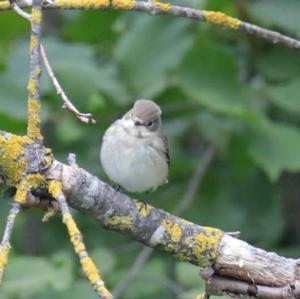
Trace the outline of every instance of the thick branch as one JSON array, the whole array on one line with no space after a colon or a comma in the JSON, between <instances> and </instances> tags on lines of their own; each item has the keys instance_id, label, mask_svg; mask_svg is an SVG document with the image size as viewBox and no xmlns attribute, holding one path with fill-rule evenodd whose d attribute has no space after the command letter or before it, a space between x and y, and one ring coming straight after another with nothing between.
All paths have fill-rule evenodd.
<instances>
[{"instance_id":1,"label":"thick branch","mask_svg":"<svg viewBox=\"0 0 300 299\"><path fill-rule=\"evenodd\" d=\"M257 36L258 37L274 43L278 43L290 48L294 48L300 50L300 41L294 38L289 37L280 33L257 26L226 15L220 12L200 10L181 6L173 5L156 1L149 1L117 0L89 0L85 1L71 0L56 0L49 4L46 0L43 8L72 9L106 10L104 9L122 10L139 11L149 13L153 15L165 14L177 17L182 17L196 20L202 22L207 22L222 26ZM0 11L11 9L11 5L9 1L0 2Z\"/></svg>"},{"instance_id":2,"label":"thick branch","mask_svg":"<svg viewBox=\"0 0 300 299\"><path fill-rule=\"evenodd\" d=\"M206 235L210 229L217 239L221 232L215 229L202 227L174 216L166 212L149 206L148 212L140 208L140 204L127 196L118 192L84 170L76 167L71 167L56 161L48 171L47 176L63 181L64 191L67 195L69 203L75 208L88 213L101 222L105 227L128 234L135 239L151 247L159 248L196 265L203 266L210 263L205 260L215 259L209 249L210 236ZM298 269L297 260L285 258L254 247L229 235L225 235L217 249L219 254L214 261L214 267L216 272L222 275L270 286L285 286L289 284L294 284L297 279L296 273ZM176 230L169 230L162 225L167 220L178 225L180 234L176 234ZM197 241L197 236L201 236Z\"/></svg>"},{"instance_id":3,"label":"thick branch","mask_svg":"<svg viewBox=\"0 0 300 299\"><path fill-rule=\"evenodd\" d=\"M250 245L243 241L236 239L216 228L204 227L195 224L170 214L164 211L131 199L127 196L118 192L114 189L86 171L73 164L69 166L54 160L51 166L46 168L40 159L44 155L32 156L28 154L35 145L27 144L22 160L26 157L27 162L33 164L36 172L45 176L47 180L53 180L62 182L63 191L66 195L69 203L72 207L87 213L94 217L105 227L126 234L150 247L162 250L182 260L190 262L203 268L212 269L211 274L205 278L209 282L218 276L255 286L251 290L260 298L272 298L270 294L281 289L289 289L289 298L300 298L298 289L299 279L299 265L298 260L281 257L274 253L265 251ZM5 140L12 139L16 141L18 136L11 135L0 131L0 137ZM239 283L234 286L236 292L231 288L228 292L235 295L240 294ZM211 288L216 295L227 290ZM42 190L35 190L41 194L46 195ZM43 159L47 159L46 152ZM4 176L6 182L5 173L0 173ZM13 159L12 163L18 162ZM38 163L33 159L38 159ZM7 146L3 143L3 147Z\"/></svg>"}]
</instances>

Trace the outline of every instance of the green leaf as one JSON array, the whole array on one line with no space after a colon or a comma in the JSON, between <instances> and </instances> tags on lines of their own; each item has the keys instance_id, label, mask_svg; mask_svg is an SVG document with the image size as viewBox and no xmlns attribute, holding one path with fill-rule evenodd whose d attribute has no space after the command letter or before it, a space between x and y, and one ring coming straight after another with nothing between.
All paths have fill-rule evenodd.
<instances>
[{"instance_id":1,"label":"green leaf","mask_svg":"<svg viewBox=\"0 0 300 299\"><path fill-rule=\"evenodd\" d=\"M59 139L61 143L69 144L69 143L77 141L81 139L85 132L83 128L81 127L79 122L77 121L75 117L70 118L72 117L68 115L60 120L59 121L59 126L56 126L56 134Z\"/></svg>"},{"instance_id":2,"label":"green leaf","mask_svg":"<svg viewBox=\"0 0 300 299\"><path fill-rule=\"evenodd\" d=\"M136 299L143 298L159 298L157 297L164 298L163 293L166 289L166 282L168 279L165 273L165 266L164 262L159 259L154 259L147 263L141 271L138 276L131 284L124 294L124 298Z\"/></svg>"},{"instance_id":3,"label":"green leaf","mask_svg":"<svg viewBox=\"0 0 300 299\"><path fill-rule=\"evenodd\" d=\"M93 298L95 297L95 293L92 288L88 281L84 279L85 280L79 280L71 286L68 290L63 292L62 298L82 299L85 298Z\"/></svg>"},{"instance_id":4,"label":"green leaf","mask_svg":"<svg viewBox=\"0 0 300 299\"><path fill-rule=\"evenodd\" d=\"M300 89L300 79L296 79L296 80L290 82L286 84L273 87L270 88L270 101L272 102L281 108L291 113L294 113L298 115L300 114L300 103L299 99Z\"/></svg>"},{"instance_id":5,"label":"green leaf","mask_svg":"<svg viewBox=\"0 0 300 299\"><path fill-rule=\"evenodd\" d=\"M115 255L108 250L104 248L98 248L92 251L91 252L91 256L95 262L98 266L100 270L100 272L104 274L105 275L111 273L114 269L117 263Z\"/></svg>"},{"instance_id":6,"label":"green leaf","mask_svg":"<svg viewBox=\"0 0 300 299\"><path fill-rule=\"evenodd\" d=\"M203 280L199 277L200 268L194 265L187 263L180 262L182 263L176 263L175 273L176 271L176 276L179 282L184 286L188 288L196 287L197 288L203 288L204 290L204 285Z\"/></svg>"},{"instance_id":7,"label":"green leaf","mask_svg":"<svg viewBox=\"0 0 300 299\"><path fill-rule=\"evenodd\" d=\"M272 80L285 80L293 78L296 75L300 73L300 66L299 53L290 49L276 47L265 53L259 55L256 60L256 65L259 70L267 79Z\"/></svg>"},{"instance_id":8,"label":"green leaf","mask_svg":"<svg viewBox=\"0 0 300 299\"><path fill-rule=\"evenodd\" d=\"M268 175L272 181L276 181L283 170L294 171L300 171L300 165L299 153L300 149L300 133L297 128L290 126L268 122L266 122L259 125L254 125L249 128L248 137L248 149L250 155L254 160Z\"/></svg>"},{"instance_id":9,"label":"green leaf","mask_svg":"<svg viewBox=\"0 0 300 299\"><path fill-rule=\"evenodd\" d=\"M0 43L6 44L30 29L28 21L24 19L19 16L13 11L3 11L1 12L0 25L0 34L1 38Z\"/></svg>"},{"instance_id":10,"label":"green leaf","mask_svg":"<svg viewBox=\"0 0 300 299\"><path fill-rule=\"evenodd\" d=\"M103 13L102 11L89 11L87 12L81 12L74 18L65 24L63 29L64 35L67 39L74 41L83 41L95 43L96 42L101 42L101 44L112 41L116 38L116 34L113 30L113 25L115 21L119 14L115 12L107 12Z\"/></svg>"},{"instance_id":11,"label":"green leaf","mask_svg":"<svg viewBox=\"0 0 300 299\"><path fill-rule=\"evenodd\" d=\"M119 78L116 68L113 63L109 63L100 66L96 62L94 50L91 46L79 44L70 44L59 42L53 39L48 39L45 43L45 47L49 57L50 62L61 84L67 95L81 108L85 107L86 100L92 95L100 91L117 102L126 102L129 98L127 89L123 83Z\"/></svg>"},{"instance_id":12,"label":"green leaf","mask_svg":"<svg viewBox=\"0 0 300 299\"><path fill-rule=\"evenodd\" d=\"M249 7L252 14L259 19L261 19L261 22L269 26L279 26L287 30L294 31L298 36L300 33L300 17L299 19L300 4L299 0L291 0L287 1L277 0L262 0L258 1L252 1Z\"/></svg>"},{"instance_id":13,"label":"green leaf","mask_svg":"<svg viewBox=\"0 0 300 299\"><path fill-rule=\"evenodd\" d=\"M227 149L228 144L230 141L232 136L239 130L240 124L237 120L220 116L222 115L216 115L208 111L204 111L199 114L198 121L198 125L201 131L201 133L205 138L207 140L213 144L217 148L223 151Z\"/></svg>"},{"instance_id":14,"label":"green leaf","mask_svg":"<svg viewBox=\"0 0 300 299\"><path fill-rule=\"evenodd\" d=\"M249 100L249 93L246 87L242 86L238 79L237 69L235 59L232 53L222 46L210 43L203 36L194 46L184 59L180 69L180 83L184 91L188 96L211 110L231 116L237 116L246 119L256 118L257 116L249 111L250 107Z\"/></svg>"},{"instance_id":15,"label":"green leaf","mask_svg":"<svg viewBox=\"0 0 300 299\"><path fill-rule=\"evenodd\" d=\"M1 88L0 99L0 113L6 114L12 118L15 118L19 120L27 120L27 84L29 71L28 54L28 43L22 42L18 42L14 44L12 53L8 63L4 71L0 75L0 84ZM41 88L42 92L48 91L49 85L46 81L42 80ZM42 111L44 114L47 110L46 107L44 104Z\"/></svg>"},{"instance_id":16,"label":"green leaf","mask_svg":"<svg viewBox=\"0 0 300 299\"><path fill-rule=\"evenodd\" d=\"M180 19L174 19L163 17L155 17L143 16L136 19L131 28L123 36L119 41L116 47L114 55L122 68L124 80L128 82L132 88L135 95L146 97L153 97L163 90L170 81L170 72L178 66L183 56L190 47L192 43L193 34L190 29L191 22Z\"/></svg>"},{"instance_id":17,"label":"green leaf","mask_svg":"<svg viewBox=\"0 0 300 299\"><path fill-rule=\"evenodd\" d=\"M46 258L23 256L19 257L11 258L6 271L3 285L1 291L8 296L20 296L24 297L33 295L49 287L60 290L67 288L70 284L72 275L70 267L65 263L58 265L53 264L46 259Z\"/></svg>"}]
</instances>

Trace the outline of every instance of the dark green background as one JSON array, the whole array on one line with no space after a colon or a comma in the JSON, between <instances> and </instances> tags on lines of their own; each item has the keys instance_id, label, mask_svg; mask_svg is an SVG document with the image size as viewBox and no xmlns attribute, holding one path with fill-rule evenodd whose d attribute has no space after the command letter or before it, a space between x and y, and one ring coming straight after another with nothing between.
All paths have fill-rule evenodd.
<instances>
[{"instance_id":1,"label":"dark green background","mask_svg":"<svg viewBox=\"0 0 300 299\"><path fill-rule=\"evenodd\" d=\"M99 149L102 134L110 123L125 112L137 98L152 98L162 106L165 132L169 139L171 155L170 183L149 196L154 206L171 211L181 199L205 149L212 144L218 151L205 177L202 187L184 218L199 224L218 227L226 231L241 231L241 238L255 245L288 256L299 257L300 171L300 53L247 35L203 23L167 16L161 17L131 12L52 11L45 12L43 31L43 42L54 70L68 95L81 111L93 113L97 120L95 127L81 124L68 112L61 108L62 104L45 72L42 81L42 119L46 145L52 148L57 159L65 162L68 152L74 152L81 167L107 181L99 162ZM45 225L41 223L42 211L26 211L18 218L13 237L13 249L0 295L1 299L97 298L81 273L77 257L73 253L65 228L57 216ZM12 12L0 12L0 129L21 134L26 132L26 87L28 76L28 44L30 29L28 23ZM196 267L180 263L163 253L156 252L137 278L129 286L122 298L169 298L188 299L201 292L203 287ZM108 287L112 289L126 273L142 246L127 237L102 229L97 222L74 210L74 215L85 237L85 242L103 274ZM186 5L213 10L219 10L247 21L300 38L300 0L229 1L225 0L193 1L176 1ZM0 202L0 227L2 232L9 207L7 197Z\"/></svg>"}]
</instances>

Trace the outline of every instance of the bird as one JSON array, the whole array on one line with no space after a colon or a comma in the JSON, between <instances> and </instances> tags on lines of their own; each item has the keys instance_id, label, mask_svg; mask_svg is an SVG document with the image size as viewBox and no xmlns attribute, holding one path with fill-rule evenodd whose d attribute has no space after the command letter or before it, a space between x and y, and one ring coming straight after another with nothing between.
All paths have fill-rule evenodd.
<instances>
[{"instance_id":1,"label":"bird","mask_svg":"<svg viewBox=\"0 0 300 299\"><path fill-rule=\"evenodd\" d=\"M170 163L168 141L162 130L161 119L161 109L154 101L146 99L140 99L135 101L133 107L119 119L112 123L105 132L103 136L100 152L100 157L101 163L106 174L113 183L129 192L136 193L141 193L155 191L157 187L168 182L168 175Z\"/></svg>"}]
</instances>

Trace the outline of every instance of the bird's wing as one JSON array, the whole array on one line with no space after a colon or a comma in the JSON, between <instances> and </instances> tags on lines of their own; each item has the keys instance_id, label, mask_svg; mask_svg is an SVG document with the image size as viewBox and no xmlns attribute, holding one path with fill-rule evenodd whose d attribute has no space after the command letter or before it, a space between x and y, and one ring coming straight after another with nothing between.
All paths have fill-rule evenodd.
<instances>
[{"instance_id":1,"label":"bird's wing","mask_svg":"<svg viewBox=\"0 0 300 299\"><path fill-rule=\"evenodd\" d=\"M170 160L169 149L167 137L161 132L160 131L160 136L163 141L163 146L164 144L163 150L163 154L164 152L167 162L169 168L170 166Z\"/></svg>"}]
</instances>

